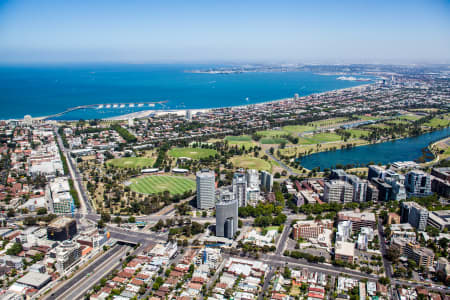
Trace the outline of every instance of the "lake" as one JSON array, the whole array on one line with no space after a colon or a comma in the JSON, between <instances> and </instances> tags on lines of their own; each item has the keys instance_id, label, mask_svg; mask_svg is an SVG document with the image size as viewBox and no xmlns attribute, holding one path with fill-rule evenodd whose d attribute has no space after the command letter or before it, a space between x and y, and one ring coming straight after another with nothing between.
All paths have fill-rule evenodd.
<instances>
[{"instance_id":1,"label":"lake","mask_svg":"<svg viewBox=\"0 0 450 300\"><path fill-rule=\"evenodd\" d=\"M300 164L309 170L319 166L322 170L325 168L332 168L339 164L343 165L352 164L356 165L361 164L366 164L370 162L385 164L392 163L398 161L414 161L423 155L422 150L430 144L436 141L450 136L450 128L445 128L440 130L418 136L387 142L356 147L355 148L332 151L315 153L301 158Z\"/></svg>"}]
</instances>

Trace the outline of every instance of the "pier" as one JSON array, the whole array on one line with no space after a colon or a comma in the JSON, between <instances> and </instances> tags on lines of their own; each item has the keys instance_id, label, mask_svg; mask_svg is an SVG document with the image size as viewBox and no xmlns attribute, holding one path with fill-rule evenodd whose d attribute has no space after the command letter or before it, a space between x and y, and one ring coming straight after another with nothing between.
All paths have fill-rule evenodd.
<instances>
[{"instance_id":1,"label":"pier","mask_svg":"<svg viewBox=\"0 0 450 300\"><path fill-rule=\"evenodd\" d=\"M70 108L62 112L55 114L39 118L34 118L37 119L44 120L59 117L70 112L82 109L104 109L102 108L113 109L123 108L127 107L132 108L139 107L137 108L150 107L155 107L156 104L163 105L169 101L164 100L163 101L143 102L130 102L126 103L124 102L116 103L94 104L82 105Z\"/></svg>"}]
</instances>

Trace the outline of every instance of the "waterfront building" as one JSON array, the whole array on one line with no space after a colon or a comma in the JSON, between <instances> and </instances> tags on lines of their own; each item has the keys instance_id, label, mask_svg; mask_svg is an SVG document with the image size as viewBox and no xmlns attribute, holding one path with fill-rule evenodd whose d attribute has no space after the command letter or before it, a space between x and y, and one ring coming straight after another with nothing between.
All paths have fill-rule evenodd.
<instances>
[{"instance_id":1,"label":"waterfront building","mask_svg":"<svg viewBox=\"0 0 450 300\"><path fill-rule=\"evenodd\" d=\"M324 201L328 203L343 203L352 202L353 196L353 186L348 183L344 181L340 180L332 180L325 183L324 188Z\"/></svg>"},{"instance_id":2,"label":"waterfront building","mask_svg":"<svg viewBox=\"0 0 450 300\"><path fill-rule=\"evenodd\" d=\"M406 192L404 184L405 180L405 176L402 175L395 172L391 170L387 170L384 174L383 178L384 180L387 184L391 185L392 188L390 198L389 200L394 200L398 201L407 199L406 198Z\"/></svg>"},{"instance_id":3,"label":"waterfront building","mask_svg":"<svg viewBox=\"0 0 450 300\"><path fill-rule=\"evenodd\" d=\"M192 121L192 111L190 110L186 110L186 115L185 117L187 121Z\"/></svg>"},{"instance_id":4,"label":"waterfront building","mask_svg":"<svg viewBox=\"0 0 450 300\"><path fill-rule=\"evenodd\" d=\"M270 192L272 191L273 181L273 175L270 173L266 171L261 171L261 184L260 184L263 190L265 190L265 192Z\"/></svg>"},{"instance_id":5,"label":"waterfront building","mask_svg":"<svg viewBox=\"0 0 450 300\"><path fill-rule=\"evenodd\" d=\"M430 175L422 171L418 170L414 170L407 173L405 179L405 186L409 196L427 196L432 194L431 189L431 179Z\"/></svg>"},{"instance_id":6,"label":"waterfront building","mask_svg":"<svg viewBox=\"0 0 450 300\"><path fill-rule=\"evenodd\" d=\"M232 184L232 188L234 196L234 197L238 202L239 207L243 207L247 206L247 181L244 174L242 173L236 172L233 177Z\"/></svg>"},{"instance_id":7,"label":"waterfront building","mask_svg":"<svg viewBox=\"0 0 450 300\"><path fill-rule=\"evenodd\" d=\"M401 222L406 224L406 222L410 224L418 230L423 231L426 229L429 213L427 209L421 206L415 202L402 202L401 207Z\"/></svg>"},{"instance_id":8,"label":"waterfront building","mask_svg":"<svg viewBox=\"0 0 450 300\"><path fill-rule=\"evenodd\" d=\"M368 168L368 180L371 180L375 178L382 178L382 175L385 170L386 169L382 167L377 165L369 165Z\"/></svg>"},{"instance_id":9,"label":"waterfront building","mask_svg":"<svg viewBox=\"0 0 450 300\"><path fill-rule=\"evenodd\" d=\"M323 233L325 229L331 230L333 226L333 220L321 220L317 221L313 220L306 220L304 221L297 221L294 225L292 230L293 232L293 237L296 241L300 238L316 238Z\"/></svg>"},{"instance_id":10,"label":"waterfront building","mask_svg":"<svg viewBox=\"0 0 450 300\"><path fill-rule=\"evenodd\" d=\"M196 173L196 178L197 200L197 209L210 209L214 207L215 203L215 175L214 171L211 171L207 169L203 169Z\"/></svg>"},{"instance_id":11,"label":"waterfront building","mask_svg":"<svg viewBox=\"0 0 450 300\"><path fill-rule=\"evenodd\" d=\"M238 225L238 203L237 199L230 199L229 196L231 194L225 194L221 198L216 204L216 236L221 237L225 237L231 239L233 238L237 231Z\"/></svg>"}]
</instances>

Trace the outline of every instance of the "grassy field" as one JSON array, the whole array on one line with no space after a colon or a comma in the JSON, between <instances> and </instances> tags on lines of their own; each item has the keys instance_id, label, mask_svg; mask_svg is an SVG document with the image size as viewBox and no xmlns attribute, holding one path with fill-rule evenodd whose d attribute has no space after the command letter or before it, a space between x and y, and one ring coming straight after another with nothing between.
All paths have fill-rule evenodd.
<instances>
[{"instance_id":1,"label":"grassy field","mask_svg":"<svg viewBox=\"0 0 450 300\"><path fill-rule=\"evenodd\" d=\"M239 136L227 136L226 135L225 140L231 143L232 142L251 142L252 140L252 138L248 135L243 135Z\"/></svg>"},{"instance_id":2,"label":"grassy field","mask_svg":"<svg viewBox=\"0 0 450 300\"><path fill-rule=\"evenodd\" d=\"M279 137L291 134L287 131L281 130L264 130L262 131L257 131L256 134L263 137L268 137L270 138L275 137Z\"/></svg>"},{"instance_id":3,"label":"grassy field","mask_svg":"<svg viewBox=\"0 0 450 300\"><path fill-rule=\"evenodd\" d=\"M231 145L236 145L246 148L254 147L253 146L257 144L253 142L251 137L247 135L244 135L240 136L226 136L225 139Z\"/></svg>"},{"instance_id":4,"label":"grassy field","mask_svg":"<svg viewBox=\"0 0 450 300\"><path fill-rule=\"evenodd\" d=\"M403 115L398 117L400 118L398 119L402 119L410 121L415 121L421 118L422 118L422 116L414 115Z\"/></svg>"},{"instance_id":5,"label":"grassy field","mask_svg":"<svg viewBox=\"0 0 450 300\"><path fill-rule=\"evenodd\" d=\"M336 117L338 118L333 118L322 120L312 122L308 123L309 126L318 127L330 126L348 121L348 118L342 117Z\"/></svg>"},{"instance_id":6,"label":"grassy field","mask_svg":"<svg viewBox=\"0 0 450 300\"><path fill-rule=\"evenodd\" d=\"M193 159L199 159L208 157L217 154L217 151L213 149L195 148L174 148L168 151L169 156L177 158L182 157L187 157Z\"/></svg>"},{"instance_id":7,"label":"grassy field","mask_svg":"<svg viewBox=\"0 0 450 300\"><path fill-rule=\"evenodd\" d=\"M289 126L285 126L281 129L284 129L282 130L288 133L300 133L308 131L312 131L316 128L312 126L302 125L291 125Z\"/></svg>"},{"instance_id":8,"label":"grassy field","mask_svg":"<svg viewBox=\"0 0 450 300\"><path fill-rule=\"evenodd\" d=\"M406 119L393 119L391 120L385 121L384 123L388 125L391 125L408 124L412 123L408 120Z\"/></svg>"},{"instance_id":9,"label":"grassy field","mask_svg":"<svg viewBox=\"0 0 450 300\"><path fill-rule=\"evenodd\" d=\"M361 138L363 136L368 136L369 132L365 130L361 129L349 129L345 131L352 133L351 134L351 138Z\"/></svg>"},{"instance_id":10,"label":"grassy field","mask_svg":"<svg viewBox=\"0 0 450 300\"><path fill-rule=\"evenodd\" d=\"M120 158L114 159L107 161L107 165L110 165L115 167L124 168L149 168L153 166L154 160L150 158L142 157L123 157L125 158Z\"/></svg>"},{"instance_id":11,"label":"grassy field","mask_svg":"<svg viewBox=\"0 0 450 300\"><path fill-rule=\"evenodd\" d=\"M249 169L253 169L271 171L272 166L269 162L262 159L248 156L236 156L232 158L231 157L231 161L234 166Z\"/></svg>"},{"instance_id":12,"label":"grassy field","mask_svg":"<svg viewBox=\"0 0 450 300\"><path fill-rule=\"evenodd\" d=\"M288 140L284 139L285 138L273 137L268 137L264 138L261 138L259 142L262 144L275 144L288 143Z\"/></svg>"},{"instance_id":13,"label":"grassy field","mask_svg":"<svg viewBox=\"0 0 450 300\"><path fill-rule=\"evenodd\" d=\"M299 145L306 145L317 144L327 142L332 142L341 140L340 136L334 133L320 133L309 136L307 136L300 138L299 139Z\"/></svg>"},{"instance_id":14,"label":"grassy field","mask_svg":"<svg viewBox=\"0 0 450 300\"><path fill-rule=\"evenodd\" d=\"M430 127L437 127L442 126L440 127L445 127L450 125L450 120L446 118L442 118L436 117L432 119L428 122L423 124Z\"/></svg>"},{"instance_id":15,"label":"grassy field","mask_svg":"<svg viewBox=\"0 0 450 300\"><path fill-rule=\"evenodd\" d=\"M132 184L130 186L131 190L141 193L148 194L156 194L160 192L169 191L169 193L173 195L178 194L182 194L187 191L191 190L195 190L196 186L195 181L184 177L168 176L159 176L153 175L131 180Z\"/></svg>"}]
</instances>

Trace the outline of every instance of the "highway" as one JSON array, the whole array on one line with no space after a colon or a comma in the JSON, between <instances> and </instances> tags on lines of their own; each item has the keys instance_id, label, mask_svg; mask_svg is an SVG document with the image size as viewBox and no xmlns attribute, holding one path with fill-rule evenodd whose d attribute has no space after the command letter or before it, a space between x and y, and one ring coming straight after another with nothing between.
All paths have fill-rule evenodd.
<instances>
[{"instance_id":1,"label":"highway","mask_svg":"<svg viewBox=\"0 0 450 300\"><path fill-rule=\"evenodd\" d=\"M43 297L44 300L61 299L76 299L75 296L78 296L85 292L96 282L106 275L108 270L112 269L120 263L119 258L125 255L127 251L131 249L129 246L123 245L116 245L103 255L72 277L56 288L56 290ZM91 273L91 277L87 275Z\"/></svg>"}]
</instances>

